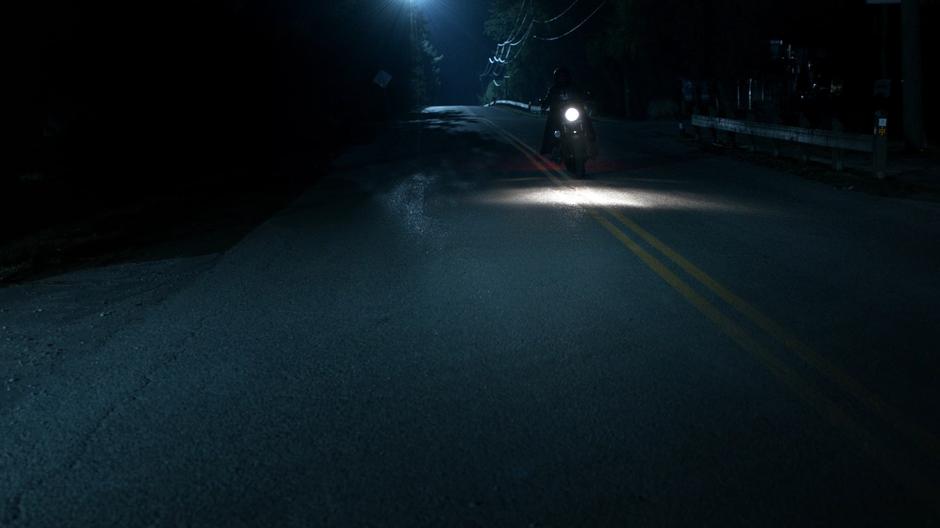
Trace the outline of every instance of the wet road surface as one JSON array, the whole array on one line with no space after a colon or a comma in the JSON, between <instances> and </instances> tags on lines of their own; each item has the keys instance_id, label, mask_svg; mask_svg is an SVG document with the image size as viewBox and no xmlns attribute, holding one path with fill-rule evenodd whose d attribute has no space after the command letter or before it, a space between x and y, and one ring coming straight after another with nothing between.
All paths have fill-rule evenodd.
<instances>
[{"instance_id":1,"label":"wet road surface","mask_svg":"<svg viewBox=\"0 0 940 528\"><path fill-rule=\"evenodd\" d=\"M76 272L0 290L0 526L381 526L936 525L940 516L940 397L937 380L940 318L940 206L848 192L701 150L678 140L668 124L597 122L602 153L580 182L533 154L541 135L541 120L506 109L433 108L343 156L332 174L224 253L142 261Z\"/></svg>"}]
</instances>

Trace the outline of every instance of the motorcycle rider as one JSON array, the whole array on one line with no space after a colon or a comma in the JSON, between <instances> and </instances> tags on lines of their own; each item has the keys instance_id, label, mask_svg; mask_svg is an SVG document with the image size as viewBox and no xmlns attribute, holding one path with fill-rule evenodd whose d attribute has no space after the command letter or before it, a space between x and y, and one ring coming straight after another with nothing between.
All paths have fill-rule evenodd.
<instances>
[{"instance_id":1,"label":"motorcycle rider","mask_svg":"<svg viewBox=\"0 0 940 528\"><path fill-rule=\"evenodd\" d=\"M565 66L560 66L553 71L553 84L546 95L542 100L543 109L547 107L549 116L544 131L541 151L543 155L551 154L558 141L554 134L555 130L560 130L566 103L570 101L576 102L580 107L585 129L588 135L590 157L596 153L596 136L592 121L584 110L585 99L581 93L574 84L570 71Z\"/></svg>"}]
</instances>

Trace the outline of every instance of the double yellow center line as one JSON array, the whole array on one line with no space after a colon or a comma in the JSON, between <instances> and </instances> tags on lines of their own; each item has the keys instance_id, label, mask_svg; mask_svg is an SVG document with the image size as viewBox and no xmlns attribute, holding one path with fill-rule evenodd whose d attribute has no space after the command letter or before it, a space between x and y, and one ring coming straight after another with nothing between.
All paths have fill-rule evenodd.
<instances>
[{"instance_id":1,"label":"double yellow center line","mask_svg":"<svg viewBox=\"0 0 940 528\"><path fill-rule=\"evenodd\" d=\"M635 222L614 208L582 205L583 209L654 272L743 349L751 354L777 379L802 401L831 423L847 431L864 453L879 462L885 470L902 483L908 485L917 496L940 511L940 489L914 469L906 458L893 451L862 426L839 405L809 382L754 338L748 330L726 315L713 303L700 294L686 281L640 244L633 237L643 241L769 336L791 351L802 361L866 408L874 415L900 433L936 462L940 460L940 441L933 435L908 419L840 368L813 350L794 335L717 281ZM492 127L531 162L533 166L559 187L573 188L570 176L550 166L526 143L488 119L481 119Z\"/></svg>"}]
</instances>

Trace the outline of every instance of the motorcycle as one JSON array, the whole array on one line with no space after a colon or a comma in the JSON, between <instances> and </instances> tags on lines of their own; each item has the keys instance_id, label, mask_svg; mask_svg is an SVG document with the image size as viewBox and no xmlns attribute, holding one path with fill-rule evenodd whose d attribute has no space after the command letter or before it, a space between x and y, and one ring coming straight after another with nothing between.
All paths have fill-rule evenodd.
<instances>
[{"instance_id":1,"label":"motorcycle","mask_svg":"<svg viewBox=\"0 0 940 528\"><path fill-rule=\"evenodd\" d=\"M578 178L585 178L585 167L590 151L589 138L584 124L585 112L583 105L567 100L564 105L564 110L562 114L561 125L554 133L557 142L555 146L556 153L556 159L560 159L564 164L567 170Z\"/></svg>"},{"instance_id":2,"label":"motorcycle","mask_svg":"<svg viewBox=\"0 0 940 528\"><path fill-rule=\"evenodd\" d=\"M567 170L578 178L584 178L586 161L596 154L593 133L593 128L589 122L591 113L588 103L591 99L587 91L587 97L582 97L573 92L563 90L556 94L557 99L550 101L546 98L539 100L541 113L550 115L547 127L546 134L553 134L555 140L552 145L551 156L554 161L564 163ZM544 141L549 141L547 136Z\"/></svg>"}]
</instances>

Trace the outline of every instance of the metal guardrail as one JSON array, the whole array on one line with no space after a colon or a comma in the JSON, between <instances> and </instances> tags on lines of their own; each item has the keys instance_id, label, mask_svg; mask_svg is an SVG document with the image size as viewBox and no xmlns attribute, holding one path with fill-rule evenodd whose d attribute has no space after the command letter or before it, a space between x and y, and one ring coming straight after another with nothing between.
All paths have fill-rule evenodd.
<instances>
[{"instance_id":1,"label":"metal guardrail","mask_svg":"<svg viewBox=\"0 0 940 528\"><path fill-rule=\"evenodd\" d=\"M501 105L514 107L534 113L541 113L542 109L540 105L534 105L530 103L524 103L516 101L506 100L496 100L486 105L486 106L490 106Z\"/></svg>"},{"instance_id":2,"label":"metal guardrail","mask_svg":"<svg viewBox=\"0 0 940 528\"><path fill-rule=\"evenodd\" d=\"M876 124L875 132L872 136L798 127L753 122L716 117L693 115L692 125L698 139L701 135L698 129L711 129L717 140L717 131L723 131L732 135L732 142L737 134L752 137L751 146L756 149L753 138L758 137L771 139L774 157L781 155L778 142L786 142L825 148L832 150L832 165L834 170L841 171L844 167L842 151L854 151L872 154L872 169L877 178L883 178L885 174L887 156L886 121L881 120ZM805 149L800 148L800 156L803 161L808 161L809 156Z\"/></svg>"}]
</instances>

